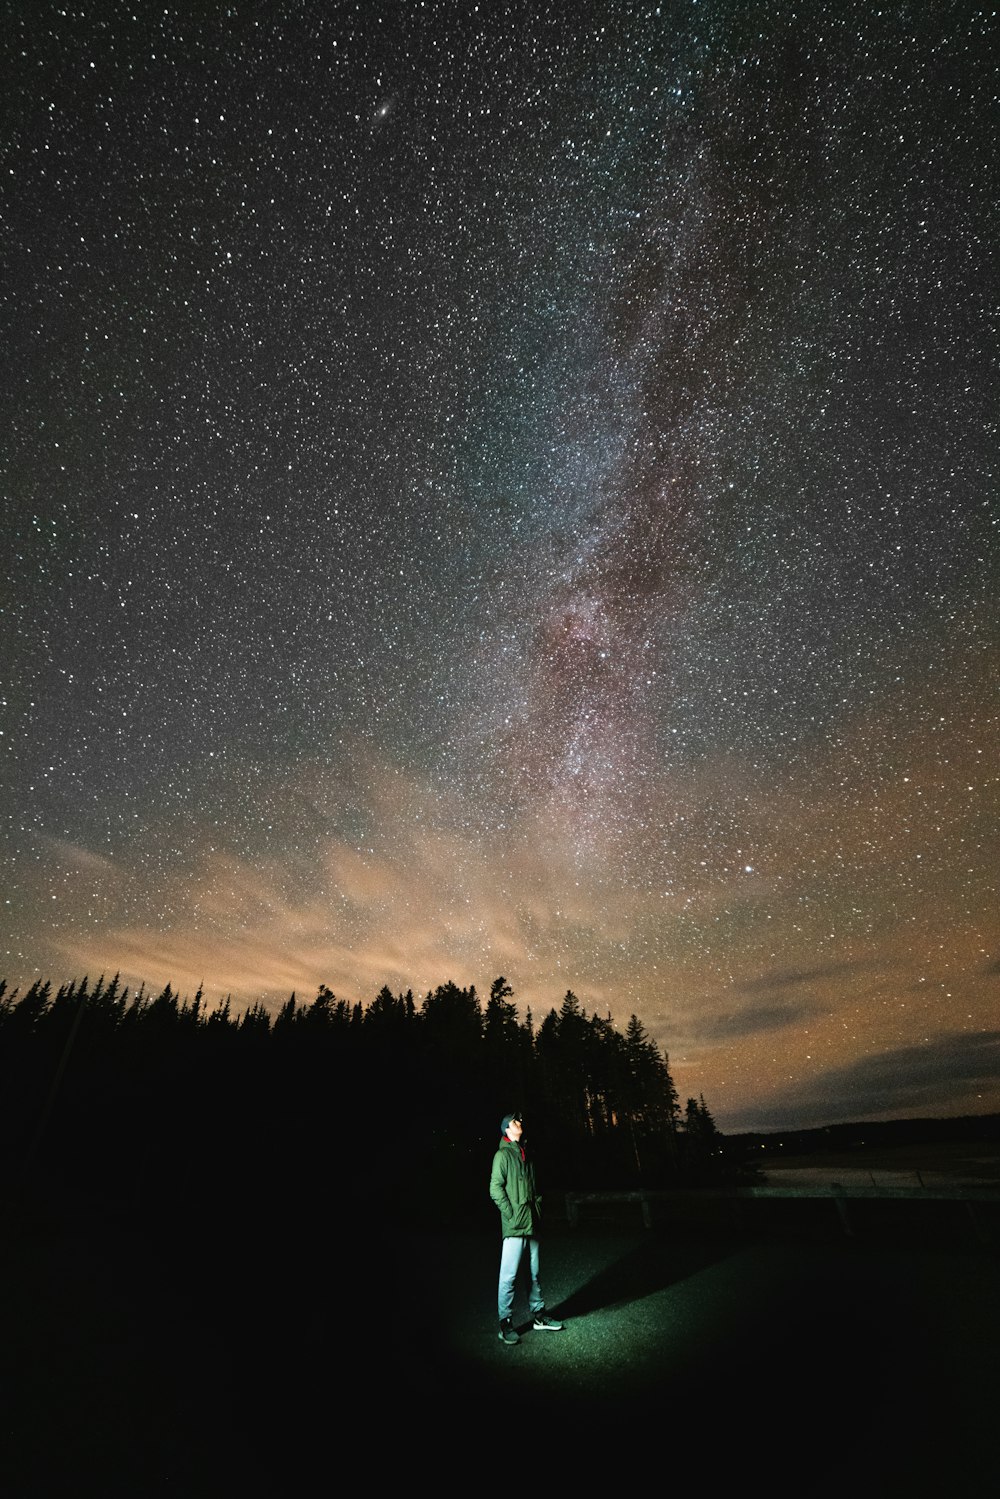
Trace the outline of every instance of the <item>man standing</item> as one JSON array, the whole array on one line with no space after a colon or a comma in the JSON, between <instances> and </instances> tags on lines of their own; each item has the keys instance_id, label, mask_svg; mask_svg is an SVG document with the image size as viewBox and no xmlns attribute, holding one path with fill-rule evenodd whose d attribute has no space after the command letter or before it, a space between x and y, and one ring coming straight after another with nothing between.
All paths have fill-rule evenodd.
<instances>
[{"instance_id":1,"label":"man standing","mask_svg":"<svg viewBox=\"0 0 1000 1499\"><path fill-rule=\"evenodd\" d=\"M502 1245L498 1292L499 1340L511 1346L520 1340L511 1320L516 1278L526 1245L529 1251L530 1283L529 1305L535 1330L562 1330L562 1324L547 1317L544 1312L544 1300L539 1283L539 1254L538 1231L540 1215L540 1198L537 1192L534 1165L528 1158L522 1142L523 1124L519 1113L504 1115L501 1124L501 1139L493 1161L490 1184L490 1195L501 1214Z\"/></svg>"}]
</instances>

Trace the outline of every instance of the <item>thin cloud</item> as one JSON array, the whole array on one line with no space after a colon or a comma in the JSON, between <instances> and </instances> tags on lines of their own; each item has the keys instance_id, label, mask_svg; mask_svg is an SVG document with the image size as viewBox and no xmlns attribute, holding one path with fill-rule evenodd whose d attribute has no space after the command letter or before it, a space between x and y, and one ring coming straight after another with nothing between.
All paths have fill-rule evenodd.
<instances>
[{"instance_id":1,"label":"thin cloud","mask_svg":"<svg viewBox=\"0 0 1000 1499\"><path fill-rule=\"evenodd\" d=\"M951 1032L928 1043L888 1050L824 1072L810 1084L777 1092L764 1106L740 1111L731 1129L773 1129L802 1128L855 1121L984 1112L982 1092L991 1093L1000 1081L1000 1031L971 1033Z\"/></svg>"},{"instance_id":2,"label":"thin cloud","mask_svg":"<svg viewBox=\"0 0 1000 1499\"><path fill-rule=\"evenodd\" d=\"M772 971L755 978L743 981L736 987L742 992L748 994L763 994L825 982L876 969L878 965L871 962L851 961L833 963L806 968ZM812 1013L807 1007L805 1014Z\"/></svg>"},{"instance_id":3,"label":"thin cloud","mask_svg":"<svg viewBox=\"0 0 1000 1499\"><path fill-rule=\"evenodd\" d=\"M823 1013L825 1008L819 1005L799 1002L747 1007L738 1011L717 1013L695 1024L692 1040L702 1042L732 1040L795 1028Z\"/></svg>"}]
</instances>

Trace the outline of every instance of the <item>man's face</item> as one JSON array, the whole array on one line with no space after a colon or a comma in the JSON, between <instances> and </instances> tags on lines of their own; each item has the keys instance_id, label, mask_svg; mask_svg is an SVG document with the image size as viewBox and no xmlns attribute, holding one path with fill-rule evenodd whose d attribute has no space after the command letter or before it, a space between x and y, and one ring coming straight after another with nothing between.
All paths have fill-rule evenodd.
<instances>
[{"instance_id":1,"label":"man's face","mask_svg":"<svg viewBox=\"0 0 1000 1499\"><path fill-rule=\"evenodd\" d=\"M516 1143L521 1139L523 1128L520 1118L514 1118L509 1123L506 1130L507 1137L512 1141Z\"/></svg>"}]
</instances>

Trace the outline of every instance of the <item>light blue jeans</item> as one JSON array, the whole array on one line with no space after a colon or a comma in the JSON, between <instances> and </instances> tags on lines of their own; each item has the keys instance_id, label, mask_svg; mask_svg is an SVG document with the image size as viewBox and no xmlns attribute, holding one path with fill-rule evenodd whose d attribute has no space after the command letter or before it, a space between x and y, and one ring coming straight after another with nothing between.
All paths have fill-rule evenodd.
<instances>
[{"instance_id":1,"label":"light blue jeans","mask_svg":"<svg viewBox=\"0 0 1000 1499\"><path fill-rule=\"evenodd\" d=\"M529 1248L529 1262L531 1281L529 1300L529 1309L533 1315L544 1307L544 1300L539 1283L539 1241L534 1237L503 1237L498 1290L498 1315L501 1323L511 1316L515 1291L515 1282L525 1247Z\"/></svg>"}]
</instances>

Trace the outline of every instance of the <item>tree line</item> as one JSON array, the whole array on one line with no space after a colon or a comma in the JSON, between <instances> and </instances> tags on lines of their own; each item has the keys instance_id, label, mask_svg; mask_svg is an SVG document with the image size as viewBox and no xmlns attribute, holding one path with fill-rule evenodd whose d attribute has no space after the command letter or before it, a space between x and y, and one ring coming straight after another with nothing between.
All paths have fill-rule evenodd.
<instances>
[{"instance_id":1,"label":"tree line","mask_svg":"<svg viewBox=\"0 0 1000 1499\"><path fill-rule=\"evenodd\" d=\"M501 1114L519 1107L541 1152L548 1183L568 1187L688 1184L713 1178L720 1168L720 1136L703 1098L688 1099L682 1111L667 1057L634 1014L620 1031L609 1016L587 1015L572 990L535 1025L530 1009L522 1020L506 978L495 979L485 1000L471 987L444 982L421 999L383 987L367 1006L338 997L324 984L310 1002L293 995L273 1014L259 1002L237 1012L230 998L211 1008L200 988L191 1001L167 985L157 994L131 990L116 977L65 983L38 980L22 993L0 982L0 1120L7 1159L57 1170L69 1179L127 1197L182 1203L240 1193L307 1190L322 1202L334 1183L371 1200L387 1192L419 1215L444 1201L454 1210L482 1195L482 1171L495 1145Z\"/></svg>"}]
</instances>

